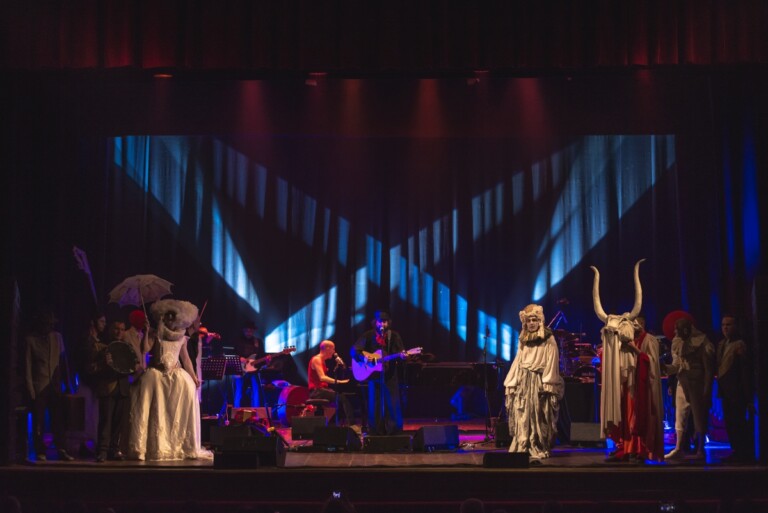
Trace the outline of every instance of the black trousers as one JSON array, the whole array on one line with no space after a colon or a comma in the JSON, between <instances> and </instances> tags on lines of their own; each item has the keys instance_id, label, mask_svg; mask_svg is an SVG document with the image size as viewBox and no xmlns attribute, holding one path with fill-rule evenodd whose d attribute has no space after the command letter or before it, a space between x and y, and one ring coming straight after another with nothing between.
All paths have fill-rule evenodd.
<instances>
[{"instance_id":1,"label":"black trousers","mask_svg":"<svg viewBox=\"0 0 768 513\"><path fill-rule=\"evenodd\" d=\"M110 394L99 398L97 454L108 451L113 454L119 450L120 444L120 437L124 430L124 426L127 421L129 402L129 397L121 394L118 387Z\"/></svg>"},{"instance_id":2,"label":"black trousers","mask_svg":"<svg viewBox=\"0 0 768 513\"><path fill-rule=\"evenodd\" d=\"M65 438L64 413L64 399L62 393L57 389L58 384L54 385L50 385L38 393L33 401L32 407L33 425L33 434L35 449L36 453L44 454L45 450L43 438L45 419L45 412L49 410L53 441L56 448L61 450L66 449Z\"/></svg>"}]
</instances>

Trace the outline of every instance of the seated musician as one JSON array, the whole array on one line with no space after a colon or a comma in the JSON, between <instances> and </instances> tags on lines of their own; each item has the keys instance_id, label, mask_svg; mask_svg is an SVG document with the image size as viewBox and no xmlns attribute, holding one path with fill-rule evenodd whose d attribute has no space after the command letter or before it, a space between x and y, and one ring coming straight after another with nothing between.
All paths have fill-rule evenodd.
<instances>
[{"instance_id":1,"label":"seated musician","mask_svg":"<svg viewBox=\"0 0 768 513\"><path fill-rule=\"evenodd\" d=\"M332 403L337 403L337 407L343 411L345 421L347 426L351 427L356 433L360 435L360 428L353 423L353 409L348 399L344 394L336 392L331 386L349 383L349 379L338 379L328 374L327 360L335 360L335 371L344 366L343 361L335 351L335 343L329 340L324 340L319 345L319 352L310 359L308 367L309 399L325 399Z\"/></svg>"}]
</instances>

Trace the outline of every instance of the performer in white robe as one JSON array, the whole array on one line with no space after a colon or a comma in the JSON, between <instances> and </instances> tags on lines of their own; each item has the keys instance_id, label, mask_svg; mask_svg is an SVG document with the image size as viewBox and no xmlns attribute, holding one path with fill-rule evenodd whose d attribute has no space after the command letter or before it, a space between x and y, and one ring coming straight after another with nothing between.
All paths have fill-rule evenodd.
<instances>
[{"instance_id":1,"label":"performer in white robe","mask_svg":"<svg viewBox=\"0 0 768 513\"><path fill-rule=\"evenodd\" d=\"M201 385L192 366L187 349L186 329L197 317L198 308L186 301L170 300L159 300L152 305L151 314L157 323L157 331L148 338L144 350L150 354L150 360L145 373L140 379L138 392L132 398L128 458L139 460L175 460L211 457L210 453L201 448L201 429L200 408L195 389Z\"/></svg>"},{"instance_id":2,"label":"performer in white robe","mask_svg":"<svg viewBox=\"0 0 768 513\"><path fill-rule=\"evenodd\" d=\"M540 305L527 305L519 314L523 326L519 339L518 351L505 380L506 397L509 431L512 441L508 452L528 452L533 459L548 458L557 433L557 422L559 411L559 402L564 393L564 383L559 373L559 353L557 344L551 331L545 327L543 310Z\"/></svg>"}]
</instances>

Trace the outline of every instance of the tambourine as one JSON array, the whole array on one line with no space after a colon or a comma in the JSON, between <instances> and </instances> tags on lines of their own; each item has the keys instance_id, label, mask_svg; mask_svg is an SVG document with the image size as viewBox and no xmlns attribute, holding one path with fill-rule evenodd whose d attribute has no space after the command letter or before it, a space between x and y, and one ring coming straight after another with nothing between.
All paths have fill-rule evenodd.
<instances>
[{"instance_id":1,"label":"tambourine","mask_svg":"<svg viewBox=\"0 0 768 513\"><path fill-rule=\"evenodd\" d=\"M135 370L139 362L138 356L131 345L122 341L117 340L112 342L108 345L106 350L111 356L112 362L110 366L113 370L120 374L132 374Z\"/></svg>"}]
</instances>

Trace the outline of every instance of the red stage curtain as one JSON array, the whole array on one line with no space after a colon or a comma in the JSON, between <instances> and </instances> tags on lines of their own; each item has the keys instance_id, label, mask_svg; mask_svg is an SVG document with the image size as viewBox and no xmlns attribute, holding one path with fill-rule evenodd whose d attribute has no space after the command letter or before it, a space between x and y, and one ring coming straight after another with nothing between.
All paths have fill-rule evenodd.
<instances>
[{"instance_id":1,"label":"red stage curtain","mask_svg":"<svg viewBox=\"0 0 768 513\"><path fill-rule=\"evenodd\" d=\"M763 36L768 25L768 3L758 0L709 1L693 0L641 0L477 1L365 1L352 0L304 1L257 1L195 2L179 0L115 1L83 0L53 0L29 2L4 2L0 9L0 68L27 70L113 68L127 67L141 69L168 68L198 71L225 70L263 73L321 71L352 73L418 72L423 73L464 72L479 69L510 72L528 72L545 69L675 65L726 65L768 62L768 39Z\"/></svg>"}]
</instances>

